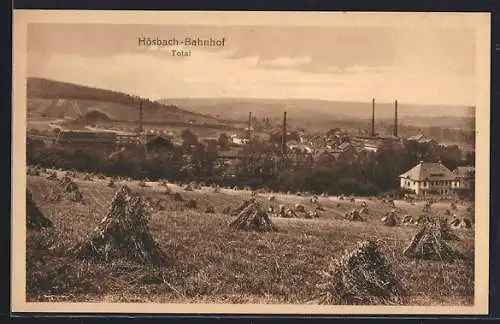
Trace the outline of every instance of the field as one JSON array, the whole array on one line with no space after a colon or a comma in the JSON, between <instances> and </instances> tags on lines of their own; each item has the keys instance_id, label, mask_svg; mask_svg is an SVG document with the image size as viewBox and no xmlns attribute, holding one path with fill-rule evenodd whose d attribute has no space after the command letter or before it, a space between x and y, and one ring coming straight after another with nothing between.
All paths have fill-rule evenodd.
<instances>
[{"instance_id":1,"label":"field","mask_svg":"<svg viewBox=\"0 0 500 324\"><path fill-rule=\"evenodd\" d=\"M351 222L342 218L343 213L361 205L361 197L353 203L346 200L339 201L337 197L319 198L320 204L325 208L316 219L271 217L279 232L260 233L234 230L227 225L235 218L221 213L224 206L236 207L251 195L249 191L224 189L216 193L211 187L187 192L172 183L168 186L175 192L179 192L185 200L195 198L199 206L194 210L182 210L179 202L163 192L164 188L156 183L148 183L146 188L133 181L126 182L131 189L150 197L160 198L169 206L164 210L152 213L148 222L152 234L169 257L169 263L161 268L122 261L100 264L77 260L71 256L71 248L97 226L109 207L116 188L107 187L108 180L95 178L88 182L81 177L74 179L84 197L84 203L74 203L65 198L57 202L50 202L50 195L57 193L59 184L42 176L28 176L28 187L41 210L55 225L51 228L27 232L27 301L206 303L264 303L315 304L318 300L318 285L326 280L319 274L332 259L355 247L358 241L371 238L379 240L382 251L389 265L408 293L407 305L472 305L474 293L474 229L454 229L460 240L449 243L466 255L467 259L449 263L408 259L401 254L415 232L415 226L385 227L379 219L391 208L376 198L365 198L369 212L366 216L366 222ZM294 195L276 194L276 201L272 203L290 206L299 202L309 209L313 206L308 198ZM411 204L404 201L395 201L404 214L419 215L423 203ZM256 198L268 207L268 194L258 194ZM449 203L435 203L432 209L449 209ZM209 204L215 207L215 214L203 213ZM465 213L466 205L458 204L458 213Z\"/></svg>"}]
</instances>

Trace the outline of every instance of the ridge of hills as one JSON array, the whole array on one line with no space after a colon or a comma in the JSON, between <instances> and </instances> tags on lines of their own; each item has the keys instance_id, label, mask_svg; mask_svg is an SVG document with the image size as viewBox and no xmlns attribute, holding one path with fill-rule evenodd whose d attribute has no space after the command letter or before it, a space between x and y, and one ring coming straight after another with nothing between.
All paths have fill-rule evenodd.
<instances>
[{"instance_id":1,"label":"ridge of hills","mask_svg":"<svg viewBox=\"0 0 500 324\"><path fill-rule=\"evenodd\" d=\"M96 88L65 82L46 79L29 77L27 81L27 107L28 113L54 118L61 118L65 116L75 118L83 116L93 111L98 112L112 120L121 121L137 121L139 114L139 99L122 92ZM143 98L143 122L188 123L195 119L197 123L220 124L218 119L210 116L182 109L175 105L166 105Z\"/></svg>"},{"instance_id":2,"label":"ridge of hills","mask_svg":"<svg viewBox=\"0 0 500 324\"><path fill-rule=\"evenodd\" d=\"M280 121L284 110L288 112L287 119L292 123L308 128L315 129L328 128L336 122L368 122L371 117L371 101L363 102L349 102L306 99L257 99L235 98L174 98L155 101L143 99L143 119L144 123L189 124L194 120L196 124L231 126L245 124L250 111L257 118L267 117ZM27 81L27 104L28 114L52 118L61 118L65 116L73 118L83 117L94 110L113 121L136 122L139 115L139 103L137 98L126 93L40 78L29 77ZM407 125L429 127L443 127L474 130L475 107L459 106L430 106L398 103L398 123ZM392 123L394 116L394 103L376 102L376 123Z\"/></svg>"},{"instance_id":3,"label":"ridge of hills","mask_svg":"<svg viewBox=\"0 0 500 324\"><path fill-rule=\"evenodd\" d=\"M333 101L310 99L258 99L236 98L174 98L158 100L163 104L180 106L184 109L203 114L208 114L223 120L247 120L249 111L258 118L265 117L281 119L285 110L287 111L287 119L293 122L299 122L311 125L315 124L330 123L334 120L344 121L351 120L370 120L372 112L371 98L365 102L343 101ZM420 105L414 104L398 103L398 120L401 124L444 127L473 129L474 122L475 108L466 106ZM375 107L375 114L376 122L392 122L394 118L394 103L376 102Z\"/></svg>"}]
</instances>

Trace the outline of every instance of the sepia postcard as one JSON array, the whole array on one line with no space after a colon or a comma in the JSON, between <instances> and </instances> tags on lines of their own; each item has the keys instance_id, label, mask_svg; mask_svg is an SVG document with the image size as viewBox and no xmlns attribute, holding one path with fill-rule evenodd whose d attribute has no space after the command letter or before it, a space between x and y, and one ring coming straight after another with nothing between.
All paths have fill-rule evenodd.
<instances>
[{"instance_id":1,"label":"sepia postcard","mask_svg":"<svg viewBox=\"0 0 500 324\"><path fill-rule=\"evenodd\" d=\"M15 10L13 30L13 95L12 312L242 314L487 314L489 277L490 17L488 13L280 12L227 12L65 11Z\"/></svg>"}]
</instances>

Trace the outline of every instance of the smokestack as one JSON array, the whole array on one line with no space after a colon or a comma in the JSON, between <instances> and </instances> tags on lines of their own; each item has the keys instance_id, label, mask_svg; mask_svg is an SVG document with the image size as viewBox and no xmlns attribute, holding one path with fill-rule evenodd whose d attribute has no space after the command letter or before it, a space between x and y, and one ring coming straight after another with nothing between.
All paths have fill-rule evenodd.
<instances>
[{"instance_id":1,"label":"smokestack","mask_svg":"<svg viewBox=\"0 0 500 324\"><path fill-rule=\"evenodd\" d=\"M287 132L286 115L287 115L286 111L284 111L283 124L282 142L282 152L283 154L286 153L286 148L287 136Z\"/></svg>"},{"instance_id":2,"label":"smokestack","mask_svg":"<svg viewBox=\"0 0 500 324\"><path fill-rule=\"evenodd\" d=\"M252 114L253 113L249 112L248 129L248 138L249 142L251 140L252 130Z\"/></svg>"},{"instance_id":3,"label":"smokestack","mask_svg":"<svg viewBox=\"0 0 500 324\"><path fill-rule=\"evenodd\" d=\"M394 134L393 134L396 138L398 135L398 102L399 101L395 100L395 107L394 124Z\"/></svg>"},{"instance_id":4,"label":"smokestack","mask_svg":"<svg viewBox=\"0 0 500 324\"><path fill-rule=\"evenodd\" d=\"M140 135L141 134L143 130L143 104L142 100L140 100L139 115L139 126L138 124L139 131L138 129Z\"/></svg>"},{"instance_id":5,"label":"smokestack","mask_svg":"<svg viewBox=\"0 0 500 324\"><path fill-rule=\"evenodd\" d=\"M372 115L371 132L371 136L374 137L375 137L375 98L372 98Z\"/></svg>"}]
</instances>

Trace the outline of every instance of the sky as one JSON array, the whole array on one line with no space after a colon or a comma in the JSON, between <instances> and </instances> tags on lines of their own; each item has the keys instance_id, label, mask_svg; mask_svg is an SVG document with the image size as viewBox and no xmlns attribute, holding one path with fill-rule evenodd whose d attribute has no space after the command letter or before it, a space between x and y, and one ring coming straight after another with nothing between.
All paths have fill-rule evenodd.
<instances>
[{"instance_id":1,"label":"sky","mask_svg":"<svg viewBox=\"0 0 500 324\"><path fill-rule=\"evenodd\" d=\"M28 31L28 76L45 78L120 91L153 99L171 98L293 98L344 101L370 101L373 96L379 101L391 102L396 99L401 103L444 105L475 105L475 29L463 27L426 27L421 25L410 27L356 27L230 26L162 25L30 24ZM191 47L182 45L169 47L139 46L139 37L166 39L177 38L226 39L223 47ZM171 49L184 50L191 49L191 57L176 57L171 55Z\"/></svg>"}]
</instances>

